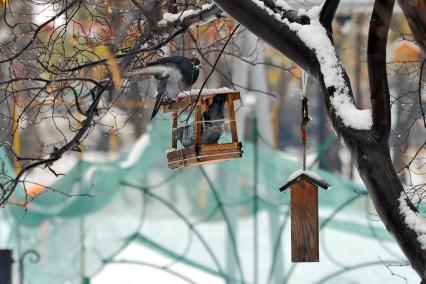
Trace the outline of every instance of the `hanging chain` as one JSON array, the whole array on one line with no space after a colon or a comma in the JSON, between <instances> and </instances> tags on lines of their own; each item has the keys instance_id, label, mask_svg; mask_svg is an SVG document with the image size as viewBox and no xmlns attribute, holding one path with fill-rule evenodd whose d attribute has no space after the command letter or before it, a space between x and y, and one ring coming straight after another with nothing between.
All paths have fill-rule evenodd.
<instances>
[{"instance_id":1,"label":"hanging chain","mask_svg":"<svg viewBox=\"0 0 426 284\"><path fill-rule=\"evenodd\" d=\"M308 101L307 97L303 97L302 100L302 119L300 128L301 130L301 140L302 144L303 164L303 171L307 170L306 169L306 148L307 136L307 132L306 127L307 129L307 124L309 123L310 119L308 112Z\"/></svg>"}]
</instances>

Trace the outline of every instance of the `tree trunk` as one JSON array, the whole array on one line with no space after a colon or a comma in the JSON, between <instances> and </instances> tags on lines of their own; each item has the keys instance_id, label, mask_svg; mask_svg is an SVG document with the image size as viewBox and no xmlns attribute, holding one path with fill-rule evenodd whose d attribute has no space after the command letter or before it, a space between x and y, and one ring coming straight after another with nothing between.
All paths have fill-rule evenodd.
<instances>
[{"instance_id":1,"label":"tree trunk","mask_svg":"<svg viewBox=\"0 0 426 284\"><path fill-rule=\"evenodd\" d=\"M282 22L274 11L278 9L271 1L263 0L262 3L269 8L269 12L259 6L252 1L242 0L214 0L221 8L236 20L297 64L316 79L324 97L327 112L337 133L344 141L369 192L375 207L386 228L394 237L414 269L423 280L425 272L426 255L417 239L417 234L406 225L405 218L399 211L399 201L403 188L393 167L389 152L390 114L390 100L386 70L386 42L394 0L375 1L369 33L369 55L368 53L373 127L368 130L357 130L345 125L342 120L337 114L330 100L335 94L335 87L326 87L319 63L314 52L306 46L296 33L290 30L286 24ZM331 42L332 38L331 22L339 2L335 0L328 0L324 3L320 16L320 22L326 30ZM307 20L285 11L280 16L290 21L305 25ZM348 95L353 99L350 81L342 66L343 72L342 76L349 91ZM411 209L416 211L411 202L406 200Z\"/></svg>"}]
</instances>

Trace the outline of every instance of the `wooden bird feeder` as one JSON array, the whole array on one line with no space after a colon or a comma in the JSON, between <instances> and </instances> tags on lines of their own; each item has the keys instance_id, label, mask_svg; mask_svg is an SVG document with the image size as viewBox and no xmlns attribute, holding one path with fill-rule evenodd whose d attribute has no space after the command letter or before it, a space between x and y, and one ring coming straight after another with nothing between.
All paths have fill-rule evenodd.
<instances>
[{"instance_id":1,"label":"wooden bird feeder","mask_svg":"<svg viewBox=\"0 0 426 284\"><path fill-rule=\"evenodd\" d=\"M287 183L282 187L280 189L281 192L291 188L291 236L292 262L319 262L319 239L318 216L318 187L327 190L330 186L316 175L308 171L301 171L299 175L297 172L295 178L291 177Z\"/></svg>"},{"instance_id":2,"label":"wooden bird feeder","mask_svg":"<svg viewBox=\"0 0 426 284\"><path fill-rule=\"evenodd\" d=\"M168 167L174 169L190 166L215 163L242 157L242 144L238 140L234 106L234 101L240 100L240 93L235 91L219 89L215 91L211 90L207 90L199 96L197 91L192 91L191 94L181 94L176 102L171 104L167 103L163 103L164 112L172 112L172 149L167 151ZM202 114L212 104L213 98L218 95L225 95L225 121L229 121L229 127L232 139L229 143L201 144L202 126ZM178 143L176 135L176 130L178 127L178 114L184 110L190 110L196 104L193 111L195 130L195 144L186 148L178 149Z\"/></svg>"}]
</instances>

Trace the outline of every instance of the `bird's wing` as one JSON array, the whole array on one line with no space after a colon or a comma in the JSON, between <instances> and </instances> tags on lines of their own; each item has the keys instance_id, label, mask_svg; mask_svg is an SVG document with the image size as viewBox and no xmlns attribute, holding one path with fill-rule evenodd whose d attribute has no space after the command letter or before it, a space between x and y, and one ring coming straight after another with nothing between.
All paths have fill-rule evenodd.
<instances>
[{"instance_id":1,"label":"bird's wing","mask_svg":"<svg viewBox=\"0 0 426 284\"><path fill-rule=\"evenodd\" d=\"M170 66L164 65L152 65L150 66L143 66L135 68L131 70L130 70L124 74L124 77L129 77L139 75L152 75L157 77L158 78L163 78L169 76L171 73L176 72L174 68Z\"/></svg>"},{"instance_id":2,"label":"bird's wing","mask_svg":"<svg viewBox=\"0 0 426 284\"><path fill-rule=\"evenodd\" d=\"M156 101L154 107L151 117L151 121L153 119L158 112L160 108L163 101L164 95L164 93L157 93L156 97Z\"/></svg>"},{"instance_id":3,"label":"bird's wing","mask_svg":"<svg viewBox=\"0 0 426 284\"><path fill-rule=\"evenodd\" d=\"M154 107L151 117L151 121L153 119L159 110L164 99L167 95L167 92L169 77L167 76L161 79L158 84L157 89L156 101Z\"/></svg>"}]
</instances>

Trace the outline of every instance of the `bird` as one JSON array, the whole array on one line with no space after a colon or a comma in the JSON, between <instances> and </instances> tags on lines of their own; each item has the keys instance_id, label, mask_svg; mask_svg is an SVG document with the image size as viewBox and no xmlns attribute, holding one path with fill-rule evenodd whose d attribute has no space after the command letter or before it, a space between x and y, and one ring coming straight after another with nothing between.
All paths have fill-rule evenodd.
<instances>
[{"instance_id":1,"label":"bird","mask_svg":"<svg viewBox=\"0 0 426 284\"><path fill-rule=\"evenodd\" d=\"M201 141L200 144L214 144L218 142L224 130L223 126L224 122L224 107L226 100L226 95L216 95L213 99L212 103L205 112L202 113ZM176 132L176 139L186 148L191 146L195 144L195 124L186 125L177 129Z\"/></svg>"},{"instance_id":2,"label":"bird","mask_svg":"<svg viewBox=\"0 0 426 284\"><path fill-rule=\"evenodd\" d=\"M189 58L182 56L170 56L161 58L154 62L151 62L143 66L134 69L125 74L128 76L135 75L153 75L158 81L156 100L153 111L151 116L151 120L155 117L164 99L171 101L175 101L179 93L190 90L192 86L198 78L200 71L200 60L197 58Z\"/></svg>"}]
</instances>

